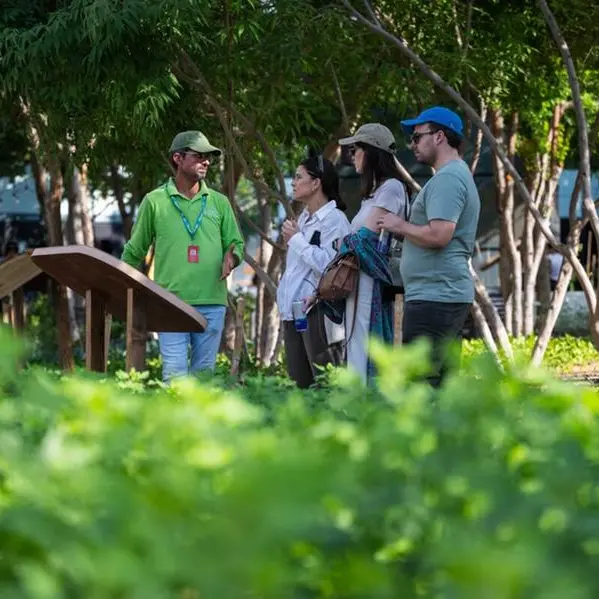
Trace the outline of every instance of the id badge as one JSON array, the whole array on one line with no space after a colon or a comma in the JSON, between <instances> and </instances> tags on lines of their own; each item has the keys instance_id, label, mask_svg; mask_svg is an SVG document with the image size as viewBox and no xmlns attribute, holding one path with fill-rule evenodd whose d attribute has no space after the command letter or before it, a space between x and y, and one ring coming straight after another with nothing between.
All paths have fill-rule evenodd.
<instances>
[{"instance_id":1,"label":"id badge","mask_svg":"<svg viewBox=\"0 0 599 599\"><path fill-rule=\"evenodd\" d=\"M195 245L192 245L188 246L187 258L189 263L195 263L199 262L199 246Z\"/></svg>"}]
</instances>

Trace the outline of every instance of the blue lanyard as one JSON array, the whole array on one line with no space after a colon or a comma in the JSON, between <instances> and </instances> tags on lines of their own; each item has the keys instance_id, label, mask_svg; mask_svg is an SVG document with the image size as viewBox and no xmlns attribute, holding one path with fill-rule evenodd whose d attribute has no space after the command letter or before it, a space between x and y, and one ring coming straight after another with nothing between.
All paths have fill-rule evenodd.
<instances>
[{"instance_id":1,"label":"blue lanyard","mask_svg":"<svg viewBox=\"0 0 599 599\"><path fill-rule=\"evenodd\" d=\"M204 194L202 197L202 203L201 208L195 223L193 229L187 217L183 212L181 208L178 200L175 196L171 195L170 197L171 201L175 207L178 211L182 219L184 225L192 241L193 241L195 235L199 229L201 225L206 207L208 194Z\"/></svg>"}]
</instances>

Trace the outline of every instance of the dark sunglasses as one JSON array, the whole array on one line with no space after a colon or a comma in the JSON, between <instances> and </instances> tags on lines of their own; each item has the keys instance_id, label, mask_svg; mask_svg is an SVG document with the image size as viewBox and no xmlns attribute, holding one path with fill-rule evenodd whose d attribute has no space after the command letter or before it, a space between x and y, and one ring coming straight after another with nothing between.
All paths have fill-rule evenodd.
<instances>
[{"instance_id":1,"label":"dark sunglasses","mask_svg":"<svg viewBox=\"0 0 599 599\"><path fill-rule=\"evenodd\" d=\"M213 158L213 154L211 153L204 153L198 152L191 150L187 150L183 153L199 160L209 160Z\"/></svg>"},{"instance_id":2,"label":"dark sunglasses","mask_svg":"<svg viewBox=\"0 0 599 599\"><path fill-rule=\"evenodd\" d=\"M439 129L436 130L417 133L413 133L410 138L412 144L417 145L422 137L433 134L441 130Z\"/></svg>"}]
</instances>

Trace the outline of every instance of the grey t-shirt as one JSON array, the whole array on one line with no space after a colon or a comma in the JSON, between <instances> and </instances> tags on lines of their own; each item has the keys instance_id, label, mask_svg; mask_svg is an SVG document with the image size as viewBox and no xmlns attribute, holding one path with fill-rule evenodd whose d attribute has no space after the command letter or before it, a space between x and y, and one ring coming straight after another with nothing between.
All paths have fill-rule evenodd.
<instances>
[{"instance_id":1,"label":"grey t-shirt","mask_svg":"<svg viewBox=\"0 0 599 599\"><path fill-rule=\"evenodd\" d=\"M406 301L420 300L450 303L472 303L474 299L474 290L468 264L474 249L480 209L480 198L472 175L466 163L462 160L453 160L444 165L427 183L418 194L412 205L410 223L421 226L426 225L432 220L444 220L456 223L454 234L448 245L441 249L425 248L416 244L408 239L404 239L401 263L401 272L404 283Z\"/></svg>"},{"instance_id":2,"label":"grey t-shirt","mask_svg":"<svg viewBox=\"0 0 599 599\"><path fill-rule=\"evenodd\" d=\"M372 196L363 200L359 211L351 222L352 231L358 231L366 222L370 213L374 207L379 207L385 209L394 214L403 214L405 209L406 197L405 189L402 183L395 179L388 179L376 190Z\"/></svg>"}]
</instances>

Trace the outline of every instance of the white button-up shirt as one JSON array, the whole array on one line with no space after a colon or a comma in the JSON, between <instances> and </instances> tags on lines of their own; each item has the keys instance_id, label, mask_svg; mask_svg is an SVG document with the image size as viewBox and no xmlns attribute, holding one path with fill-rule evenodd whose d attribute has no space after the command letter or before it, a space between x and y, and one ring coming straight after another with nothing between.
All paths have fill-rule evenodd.
<instances>
[{"instance_id":1,"label":"white button-up shirt","mask_svg":"<svg viewBox=\"0 0 599 599\"><path fill-rule=\"evenodd\" d=\"M293 302L314 295L319 280L323 272L337 253L339 243L351 230L350 224L345 214L336 207L335 201L330 201L312 215L305 208L298 220L299 231L289 241L286 259L286 269L280 281L277 292L277 303L282 319L289 321L293 320L292 307ZM319 246L314 243L317 237L314 233L319 233L320 239Z\"/></svg>"}]
</instances>

